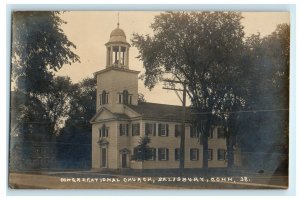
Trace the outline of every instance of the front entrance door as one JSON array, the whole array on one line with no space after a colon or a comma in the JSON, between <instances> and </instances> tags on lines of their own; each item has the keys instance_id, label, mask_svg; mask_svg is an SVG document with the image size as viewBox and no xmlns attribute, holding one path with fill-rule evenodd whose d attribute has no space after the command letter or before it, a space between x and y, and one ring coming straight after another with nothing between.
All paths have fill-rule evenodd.
<instances>
[{"instance_id":1,"label":"front entrance door","mask_svg":"<svg viewBox=\"0 0 300 200\"><path fill-rule=\"evenodd\" d=\"M120 155L122 155L122 168L126 168L127 166L127 154L124 153Z\"/></svg>"},{"instance_id":2,"label":"front entrance door","mask_svg":"<svg viewBox=\"0 0 300 200\"><path fill-rule=\"evenodd\" d=\"M101 167L106 167L107 165L107 149L105 148L100 149L102 150L101 153Z\"/></svg>"}]
</instances>

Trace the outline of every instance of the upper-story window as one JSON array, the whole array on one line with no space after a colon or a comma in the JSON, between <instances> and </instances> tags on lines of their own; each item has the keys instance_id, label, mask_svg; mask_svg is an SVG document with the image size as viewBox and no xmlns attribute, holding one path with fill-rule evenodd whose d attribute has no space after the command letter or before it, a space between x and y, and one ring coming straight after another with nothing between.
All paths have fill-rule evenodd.
<instances>
[{"instance_id":1,"label":"upper-story window","mask_svg":"<svg viewBox=\"0 0 300 200\"><path fill-rule=\"evenodd\" d=\"M181 136L182 129L182 125L175 125L175 137Z\"/></svg>"},{"instance_id":2,"label":"upper-story window","mask_svg":"<svg viewBox=\"0 0 300 200\"><path fill-rule=\"evenodd\" d=\"M108 137L108 134L109 128L105 126L105 124L103 124L103 125L99 130L99 137Z\"/></svg>"},{"instance_id":3,"label":"upper-story window","mask_svg":"<svg viewBox=\"0 0 300 200\"><path fill-rule=\"evenodd\" d=\"M193 138L197 138L197 131L195 127L191 125L190 128L190 137Z\"/></svg>"},{"instance_id":4,"label":"upper-story window","mask_svg":"<svg viewBox=\"0 0 300 200\"><path fill-rule=\"evenodd\" d=\"M123 93L123 102L124 104L128 104L128 102L129 94L127 90L124 90Z\"/></svg>"},{"instance_id":5,"label":"upper-story window","mask_svg":"<svg viewBox=\"0 0 300 200\"><path fill-rule=\"evenodd\" d=\"M132 136L136 136L140 135L140 123L136 123L132 124Z\"/></svg>"},{"instance_id":6,"label":"upper-story window","mask_svg":"<svg viewBox=\"0 0 300 200\"><path fill-rule=\"evenodd\" d=\"M168 136L169 128L168 124L158 124L158 136Z\"/></svg>"},{"instance_id":7,"label":"upper-story window","mask_svg":"<svg viewBox=\"0 0 300 200\"><path fill-rule=\"evenodd\" d=\"M119 93L118 97L118 101L121 105L122 103L125 104L132 104L132 94L128 94L130 93L126 90L125 90L121 93Z\"/></svg>"},{"instance_id":8,"label":"upper-story window","mask_svg":"<svg viewBox=\"0 0 300 200\"><path fill-rule=\"evenodd\" d=\"M128 136L129 129L129 125L127 124L120 124L119 129L120 136Z\"/></svg>"},{"instance_id":9,"label":"upper-story window","mask_svg":"<svg viewBox=\"0 0 300 200\"><path fill-rule=\"evenodd\" d=\"M154 123L146 123L145 126L145 135L150 135L155 136L156 134L156 124Z\"/></svg>"},{"instance_id":10,"label":"upper-story window","mask_svg":"<svg viewBox=\"0 0 300 200\"><path fill-rule=\"evenodd\" d=\"M108 94L104 89L101 94L100 92L99 98L100 100L100 105L107 104L108 102Z\"/></svg>"}]
</instances>

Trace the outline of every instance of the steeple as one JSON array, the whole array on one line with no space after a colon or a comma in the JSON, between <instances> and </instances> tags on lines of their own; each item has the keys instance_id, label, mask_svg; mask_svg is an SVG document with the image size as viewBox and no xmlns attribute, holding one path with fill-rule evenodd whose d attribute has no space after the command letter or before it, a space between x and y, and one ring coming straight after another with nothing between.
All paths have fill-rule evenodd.
<instances>
[{"instance_id":1,"label":"steeple","mask_svg":"<svg viewBox=\"0 0 300 200\"><path fill-rule=\"evenodd\" d=\"M120 26L119 19L119 14L118 12L118 17L117 28L115 29L111 32L109 41L105 44L107 48L106 64L106 68L111 67L118 67L125 68L129 69L129 52L130 44L126 41L126 37L125 32L118 26Z\"/></svg>"},{"instance_id":2,"label":"steeple","mask_svg":"<svg viewBox=\"0 0 300 200\"><path fill-rule=\"evenodd\" d=\"M118 13L118 20L117 27L118 29L120 24L119 23L119 11Z\"/></svg>"}]
</instances>

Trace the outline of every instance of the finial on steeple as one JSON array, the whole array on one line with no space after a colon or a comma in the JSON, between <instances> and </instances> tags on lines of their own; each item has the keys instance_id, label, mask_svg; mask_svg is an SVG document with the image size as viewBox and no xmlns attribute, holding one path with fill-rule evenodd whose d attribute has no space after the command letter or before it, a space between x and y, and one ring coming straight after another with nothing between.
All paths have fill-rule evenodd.
<instances>
[{"instance_id":1,"label":"finial on steeple","mask_svg":"<svg viewBox=\"0 0 300 200\"><path fill-rule=\"evenodd\" d=\"M117 26L119 29L119 11L118 14L118 21Z\"/></svg>"}]
</instances>

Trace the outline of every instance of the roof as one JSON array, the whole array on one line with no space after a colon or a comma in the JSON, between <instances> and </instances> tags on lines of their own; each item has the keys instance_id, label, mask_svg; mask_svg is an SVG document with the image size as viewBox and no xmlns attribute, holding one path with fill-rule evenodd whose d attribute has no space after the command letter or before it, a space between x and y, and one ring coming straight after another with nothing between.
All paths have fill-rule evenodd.
<instances>
[{"instance_id":1,"label":"roof","mask_svg":"<svg viewBox=\"0 0 300 200\"><path fill-rule=\"evenodd\" d=\"M113 113L117 118L118 119L123 119L128 120L131 118L127 115L122 113Z\"/></svg>"},{"instance_id":2,"label":"roof","mask_svg":"<svg viewBox=\"0 0 300 200\"><path fill-rule=\"evenodd\" d=\"M114 29L111 33L110 36L110 37L115 36L122 36L126 38L125 32L121 29L119 28Z\"/></svg>"},{"instance_id":3,"label":"roof","mask_svg":"<svg viewBox=\"0 0 300 200\"><path fill-rule=\"evenodd\" d=\"M146 119L150 119L166 121L181 121L182 119L182 106L171 105L143 102L139 102L137 106L135 105L128 105L131 109L138 113L142 115L142 117ZM186 121L190 121L190 110L188 107L186 110Z\"/></svg>"},{"instance_id":4,"label":"roof","mask_svg":"<svg viewBox=\"0 0 300 200\"><path fill-rule=\"evenodd\" d=\"M115 29L111 32L110 37L110 39L108 43L120 42L125 43L127 44L125 32L121 29L119 27Z\"/></svg>"},{"instance_id":5,"label":"roof","mask_svg":"<svg viewBox=\"0 0 300 200\"><path fill-rule=\"evenodd\" d=\"M101 74L105 72L113 70L118 71L123 71L125 72L138 74L141 72L139 71L133 70L121 67L113 66L109 67L108 67L102 70L95 72L94 71L94 76L99 75L97 74Z\"/></svg>"}]
</instances>

